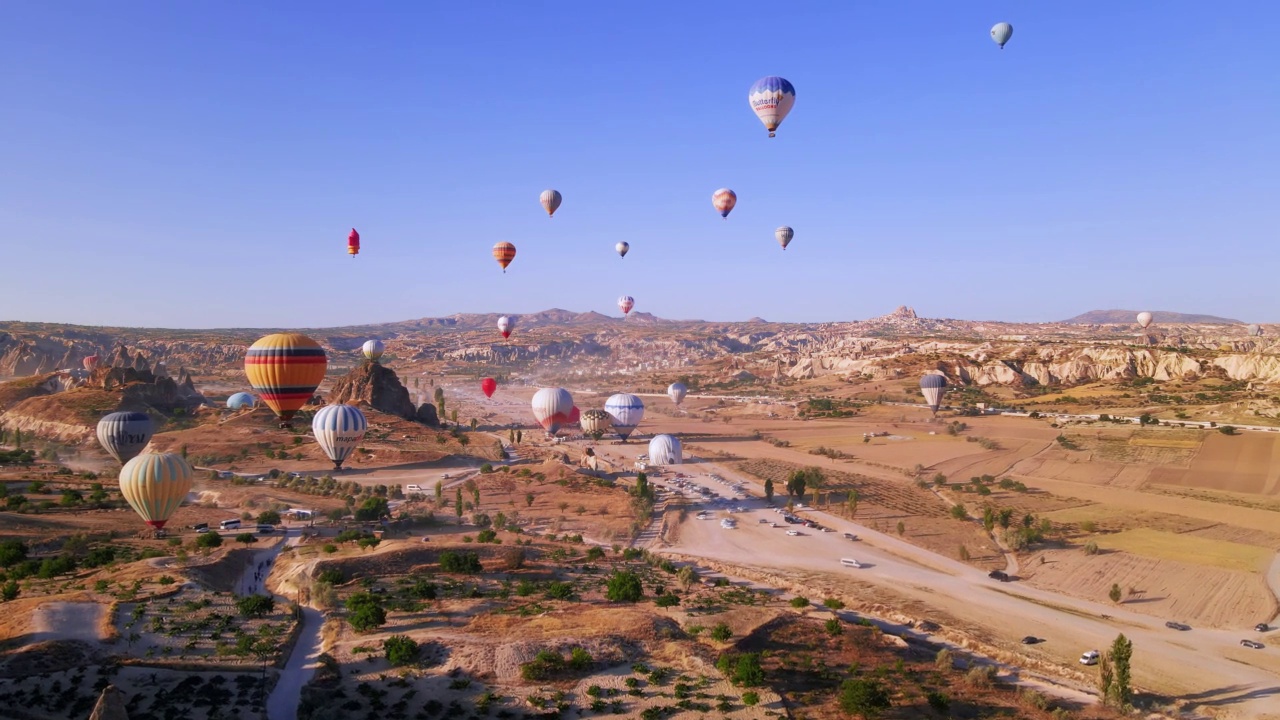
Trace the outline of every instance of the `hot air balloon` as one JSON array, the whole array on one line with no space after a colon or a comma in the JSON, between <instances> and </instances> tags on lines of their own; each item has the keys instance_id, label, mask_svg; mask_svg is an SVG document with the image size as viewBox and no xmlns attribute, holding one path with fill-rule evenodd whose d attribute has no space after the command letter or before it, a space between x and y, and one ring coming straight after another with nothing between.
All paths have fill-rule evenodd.
<instances>
[{"instance_id":1,"label":"hot air balloon","mask_svg":"<svg viewBox=\"0 0 1280 720\"><path fill-rule=\"evenodd\" d=\"M629 250L630 246L628 242L623 241L616 243L615 248L616 252L624 259Z\"/></svg>"},{"instance_id":2,"label":"hot air balloon","mask_svg":"<svg viewBox=\"0 0 1280 720\"><path fill-rule=\"evenodd\" d=\"M497 383L495 379L491 377L487 377L481 380L481 389L487 397L491 398L497 387Z\"/></svg>"},{"instance_id":3,"label":"hot air balloon","mask_svg":"<svg viewBox=\"0 0 1280 720\"><path fill-rule=\"evenodd\" d=\"M504 339L509 337L516 325L516 321L514 318L506 316L501 316L497 322L497 326Z\"/></svg>"},{"instance_id":4,"label":"hot air balloon","mask_svg":"<svg viewBox=\"0 0 1280 720\"><path fill-rule=\"evenodd\" d=\"M154 425L151 419L145 412L113 412L101 418L97 425L97 437L103 448L119 462L126 463L140 454L149 442L154 432Z\"/></svg>"},{"instance_id":5,"label":"hot air balloon","mask_svg":"<svg viewBox=\"0 0 1280 720\"><path fill-rule=\"evenodd\" d=\"M516 255L516 248L512 243L503 241L497 243L493 246L492 253L493 257L499 264L504 272Z\"/></svg>"},{"instance_id":6,"label":"hot air balloon","mask_svg":"<svg viewBox=\"0 0 1280 720\"><path fill-rule=\"evenodd\" d=\"M560 206L562 202L562 197L561 193L553 189L547 189L542 192L540 196L540 202L545 211L548 213L549 217L553 217L555 212Z\"/></svg>"},{"instance_id":7,"label":"hot air balloon","mask_svg":"<svg viewBox=\"0 0 1280 720\"><path fill-rule=\"evenodd\" d=\"M363 353L367 359L377 363L385 351L385 345L379 339L372 339L365 342L362 347Z\"/></svg>"},{"instance_id":8,"label":"hot air balloon","mask_svg":"<svg viewBox=\"0 0 1280 720\"><path fill-rule=\"evenodd\" d=\"M177 453L147 453L129 460L123 467L119 475L120 491L129 504L148 525L157 530L161 530L192 488L193 468Z\"/></svg>"},{"instance_id":9,"label":"hot air balloon","mask_svg":"<svg viewBox=\"0 0 1280 720\"><path fill-rule=\"evenodd\" d=\"M1138 313L1136 319L1137 323L1141 328L1146 329L1152 324L1153 318L1152 313L1145 311Z\"/></svg>"},{"instance_id":10,"label":"hot air balloon","mask_svg":"<svg viewBox=\"0 0 1280 720\"><path fill-rule=\"evenodd\" d=\"M250 408L254 407L256 401L251 394L244 392L239 392L230 396L227 401L227 407L232 410L238 410L246 407Z\"/></svg>"},{"instance_id":11,"label":"hot air balloon","mask_svg":"<svg viewBox=\"0 0 1280 720\"><path fill-rule=\"evenodd\" d=\"M775 132L795 104L796 93L793 85L785 79L777 76L766 76L755 82L750 88L748 97L751 108L766 127L771 138L775 136Z\"/></svg>"},{"instance_id":12,"label":"hot air balloon","mask_svg":"<svg viewBox=\"0 0 1280 720\"><path fill-rule=\"evenodd\" d=\"M1000 22L993 26L990 31L990 35L993 41L1002 49L1012 36L1013 32L1013 26L1005 22Z\"/></svg>"},{"instance_id":13,"label":"hot air balloon","mask_svg":"<svg viewBox=\"0 0 1280 720\"><path fill-rule=\"evenodd\" d=\"M368 425L364 414L355 406L343 404L325 406L316 412L312 420L312 430L320 447L334 463L336 469L340 470L343 462L357 447L365 435Z\"/></svg>"},{"instance_id":14,"label":"hot air balloon","mask_svg":"<svg viewBox=\"0 0 1280 720\"><path fill-rule=\"evenodd\" d=\"M589 409L581 413L580 422L583 431L587 435L597 439L606 432L610 428L612 417L608 412L598 409Z\"/></svg>"},{"instance_id":15,"label":"hot air balloon","mask_svg":"<svg viewBox=\"0 0 1280 720\"><path fill-rule=\"evenodd\" d=\"M737 197L735 192L726 188L721 188L713 193L713 205L723 218L727 219L728 215L736 205Z\"/></svg>"},{"instance_id":16,"label":"hot air balloon","mask_svg":"<svg viewBox=\"0 0 1280 720\"><path fill-rule=\"evenodd\" d=\"M574 406L571 394L563 388L542 388L535 393L531 403L534 416L537 422L544 427L548 434L555 434L562 426L570 423L570 416Z\"/></svg>"},{"instance_id":17,"label":"hot air balloon","mask_svg":"<svg viewBox=\"0 0 1280 720\"><path fill-rule=\"evenodd\" d=\"M792 240L794 236L794 232L792 228L788 226L783 226L775 229L775 236L784 251Z\"/></svg>"},{"instance_id":18,"label":"hot air balloon","mask_svg":"<svg viewBox=\"0 0 1280 720\"><path fill-rule=\"evenodd\" d=\"M669 434L658 434L651 439L648 449L648 464L653 465L677 465L682 464L682 446L679 439Z\"/></svg>"},{"instance_id":19,"label":"hot air balloon","mask_svg":"<svg viewBox=\"0 0 1280 720\"><path fill-rule=\"evenodd\" d=\"M610 396L604 406L605 411L611 415L613 429L624 442L640 423L644 415L644 404L637 395L621 393Z\"/></svg>"},{"instance_id":20,"label":"hot air balloon","mask_svg":"<svg viewBox=\"0 0 1280 720\"><path fill-rule=\"evenodd\" d=\"M687 393L687 387L682 383L676 382L668 386L667 393L675 405L679 406L681 404Z\"/></svg>"},{"instance_id":21,"label":"hot air balloon","mask_svg":"<svg viewBox=\"0 0 1280 720\"><path fill-rule=\"evenodd\" d=\"M327 365L327 357L324 350L315 340L298 333L277 333L260 338L248 350L245 361L245 371L251 386L280 419L282 428L291 428L291 419L312 397L317 387L324 378Z\"/></svg>"},{"instance_id":22,"label":"hot air balloon","mask_svg":"<svg viewBox=\"0 0 1280 720\"><path fill-rule=\"evenodd\" d=\"M581 411L575 404L571 409L568 419L568 424L579 424Z\"/></svg>"},{"instance_id":23,"label":"hot air balloon","mask_svg":"<svg viewBox=\"0 0 1280 720\"><path fill-rule=\"evenodd\" d=\"M85 370L92 371L100 364L100 357L96 354L87 356L83 359L82 363Z\"/></svg>"},{"instance_id":24,"label":"hot air balloon","mask_svg":"<svg viewBox=\"0 0 1280 720\"><path fill-rule=\"evenodd\" d=\"M1257 337L1262 336L1263 330L1261 326L1257 324L1251 324L1247 326L1247 334L1250 336Z\"/></svg>"},{"instance_id":25,"label":"hot air balloon","mask_svg":"<svg viewBox=\"0 0 1280 720\"><path fill-rule=\"evenodd\" d=\"M634 306L635 302L633 297L624 295L624 296L619 297L617 302L619 309L623 312L625 317L629 313Z\"/></svg>"},{"instance_id":26,"label":"hot air balloon","mask_svg":"<svg viewBox=\"0 0 1280 720\"><path fill-rule=\"evenodd\" d=\"M947 386L946 380L944 376L937 374L925 374L920 381L920 386L925 399L933 414L936 415L941 403L943 395Z\"/></svg>"},{"instance_id":27,"label":"hot air balloon","mask_svg":"<svg viewBox=\"0 0 1280 720\"><path fill-rule=\"evenodd\" d=\"M347 251L353 259L359 253L360 247L360 236L356 229L352 228L348 237L348 247Z\"/></svg>"}]
</instances>

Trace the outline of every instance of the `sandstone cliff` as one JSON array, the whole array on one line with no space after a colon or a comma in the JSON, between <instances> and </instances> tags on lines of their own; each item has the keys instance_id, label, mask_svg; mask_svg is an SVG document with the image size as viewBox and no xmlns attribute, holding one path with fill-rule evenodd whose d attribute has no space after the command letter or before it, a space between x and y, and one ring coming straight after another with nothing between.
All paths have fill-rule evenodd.
<instances>
[{"instance_id":1,"label":"sandstone cliff","mask_svg":"<svg viewBox=\"0 0 1280 720\"><path fill-rule=\"evenodd\" d=\"M342 403L370 407L376 410L411 420L418 419L418 412L410 398L409 392L401 383L395 372L377 363L367 362L356 367L336 382L327 399L332 404Z\"/></svg>"}]
</instances>

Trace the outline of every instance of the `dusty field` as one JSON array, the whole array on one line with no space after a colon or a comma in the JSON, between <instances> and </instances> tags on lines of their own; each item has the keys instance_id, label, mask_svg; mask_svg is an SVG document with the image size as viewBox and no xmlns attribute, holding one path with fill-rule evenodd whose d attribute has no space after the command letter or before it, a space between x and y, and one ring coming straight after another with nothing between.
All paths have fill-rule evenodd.
<instances>
[{"instance_id":1,"label":"dusty field","mask_svg":"<svg viewBox=\"0 0 1280 720\"><path fill-rule=\"evenodd\" d=\"M1100 548L1122 551L1151 558L1177 560L1183 562L1238 571L1248 574L1264 572L1274 556L1274 551L1250 545L1154 530L1146 527L1142 527L1111 534L1100 535L1095 539Z\"/></svg>"},{"instance_id":2,"label":"dusty field","mask_svg":"<svg viewBox=\"0 0 1280 720\"><path fill-rule=\"evenodd\" d=\"M1167 484L1270 496L1280 495L1280 439L1270 434L1246 433L1236 436L1229 436L1218 433L1207 433L1199 451L1186 469L1161 468L1152 481Z\"/></svg>"}]
</instances>

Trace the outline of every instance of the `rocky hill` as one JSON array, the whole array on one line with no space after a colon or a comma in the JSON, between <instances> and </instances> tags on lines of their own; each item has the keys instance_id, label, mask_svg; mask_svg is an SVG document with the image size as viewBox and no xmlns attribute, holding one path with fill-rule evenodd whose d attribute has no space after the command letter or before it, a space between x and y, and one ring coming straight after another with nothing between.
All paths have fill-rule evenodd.
<instances>
[{"instance_id":1,"label":"rocky hill","mask_svg":"<svg viewBox=\"0 0 1280 720\"><path fill-rule=\"evenodd\" d=\"M1124 324L1133 325L1139 311L1135 310L1093 310L1060 322L1067 324ZM1151 311L1155 324L1241 324L1241 321L1209 315L1180 313L1167 311Z\"/></svg>"},{"instance_id":2,"label":"rocky hill","mask_svg":"<svg viewBox=\"0 0 1280 720\"><path fill-rule=\"evenodd\" d=\"M327 399L329 403L361 405L409 420L415 420L433 426L439 425L436 408L428 403L415 408L408 391L402 384L395 372L380 364L366 362L354 368L336 382Z\"/></svg>"}]
</instances>

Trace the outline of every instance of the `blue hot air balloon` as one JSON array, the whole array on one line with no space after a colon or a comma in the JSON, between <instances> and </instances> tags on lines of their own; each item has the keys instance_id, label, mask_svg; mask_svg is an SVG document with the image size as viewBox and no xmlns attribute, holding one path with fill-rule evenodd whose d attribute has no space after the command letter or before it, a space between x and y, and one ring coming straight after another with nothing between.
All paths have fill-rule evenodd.
<instances>
[{"instance_id":1,"label":"blue hot air balloon","mask_svg":"<svg viewBox=\"0 0 1280 720\"><path fill-rule=\"evenodd\" d=\"M237 410L245 408L253 408L256 403L254 397L249 393L243 392L239 392L230 396L227 401L227 407L232 410Z\"/></svg>"},{"instance_id":2,"label":"blue hot air balloon","mask_svg":"<svg viewBox=\"0 0 1280 720\"><path fill-rule=\"evenodd\" d=\"M645 409L642 401L637 395L621 393L612 396L605 402L604 409L612 418L612 427L621 439L626 440L643 419Z\"/></svg>"},{"instance_id":3,"label":"blue hot air balloon","mask_svg":"<svg viewBox=\"0 0 1280 720\"><path fill-rule=\"evenodd\" d=\"M749 102L753 111L766 127L770 137L774 137L777 128L795 104L796 94L794 86L784 78L776 76L768 76L760 79L749 89Z\"/></svg>"},{"instance_id":4,"label":"blue hot air balloon","mask_svg":"<svg viewBox=\"0 0 1280 720\"><path fill-rule=\"evenodd\" d=\"M116 412L104 416L97 425L97 437L103 448L117 460L123 464L139 455L149 442L154 432L154 423L146 413L138 412Z\"/></svg>"}]
</instances>

